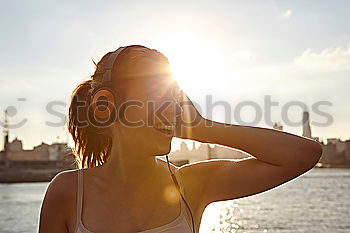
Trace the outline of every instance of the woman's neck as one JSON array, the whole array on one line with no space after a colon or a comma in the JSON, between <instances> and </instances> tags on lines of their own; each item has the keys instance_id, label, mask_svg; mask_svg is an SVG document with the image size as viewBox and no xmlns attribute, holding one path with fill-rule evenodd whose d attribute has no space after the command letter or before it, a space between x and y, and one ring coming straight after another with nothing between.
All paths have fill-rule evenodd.
<instances>
[{"instance_id":1,"label":"woman's neck","mask_svg":"<svg viewBox=\"0 0 350 233\"><path fill-rule=\"evenodd\" d=\"M145 182L146 180L150 180L160 175L162 170L161 165L157 163L157 158L153 155L145 153L145 148L143 149L139 146L128 143L115 142L114 145L124 145L122 146L112 146L108 162L101 166L103 176L108 178L119 184L127 186L137 185L141 182Z\"/></svg>"}]
</instances>

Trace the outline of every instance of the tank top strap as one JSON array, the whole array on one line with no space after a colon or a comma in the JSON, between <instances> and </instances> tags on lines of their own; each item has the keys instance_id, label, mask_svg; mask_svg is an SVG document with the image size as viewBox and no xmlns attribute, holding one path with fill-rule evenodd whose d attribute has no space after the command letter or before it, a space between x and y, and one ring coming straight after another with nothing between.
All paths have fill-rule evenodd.
<instances>
[{"instance_id":1,"label":"tank top strap","mask_svg":"<svg viewBox=\"0 0 350 233\"><path fill-rule=\"evenodd\" d=\"M82 169L78 169L78 173L77 171L78 176L77 181L78 179L77 186L77 204L76 221L76 229L78 229L81 219L82 206L83 198L83 171Z\"/></svg>"}]
</instances>

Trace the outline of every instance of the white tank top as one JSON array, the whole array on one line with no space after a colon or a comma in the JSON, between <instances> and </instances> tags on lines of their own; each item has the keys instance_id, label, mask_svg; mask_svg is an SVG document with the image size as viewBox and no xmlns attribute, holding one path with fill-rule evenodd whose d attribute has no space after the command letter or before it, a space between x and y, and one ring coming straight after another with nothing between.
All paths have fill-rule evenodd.
<instances>
[{"instance_id":1,"label":"white tank top","mask_svg":"<svg viewBox=\"0 0 350 233\"><path fill-rule=\"evenodd\" d=\"M138 232L136 233L159 233L163 232L182 233L193 233L191 223L192 223L190 214L189 213L187 207L181 197L179 197L180 201L180 214L172 221L164 225L154 228ZM83 200L83 173L82 169L78 169L78 180L77 203L77 215L76 213L77 218L76 225L74 233L95 233L85 228L81 219L82 208ZM180 187L181 193L184 194L183 186L182 183L178 168L175 168L175 175Z\"/></svg>"}]
</instances>

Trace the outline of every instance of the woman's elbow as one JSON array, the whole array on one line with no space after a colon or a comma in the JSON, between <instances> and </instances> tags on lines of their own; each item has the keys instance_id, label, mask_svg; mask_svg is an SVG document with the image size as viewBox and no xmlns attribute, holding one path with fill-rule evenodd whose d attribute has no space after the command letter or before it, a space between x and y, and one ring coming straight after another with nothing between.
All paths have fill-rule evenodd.
<instances>
[{"instance_id":1,"label":"woman's elbow","mask_svg":"<svg viewBox=\"0 0 350 233\"><path fill-rule=\"evenodd\" d=\"M321 144L319 142L312 140L309 141L301 150L300 152L302 156L300 156L301 159L299 165L304 167L308 170L314 167L319 161L321 157L323 152L323 148Z\"/></svg>"},{"instance_id":2,"label":"woman's elbow","mask_svg":"<svg viewBox=\"0 0 350 233\"><path fill-rule=\"evenodd\" d=\"M311 154L315 157L315 163L317 164L321 157L323 152L323 146L321 145L322 144L316 141L313 141L312 144Z\"/></svg>"}]
</instances>

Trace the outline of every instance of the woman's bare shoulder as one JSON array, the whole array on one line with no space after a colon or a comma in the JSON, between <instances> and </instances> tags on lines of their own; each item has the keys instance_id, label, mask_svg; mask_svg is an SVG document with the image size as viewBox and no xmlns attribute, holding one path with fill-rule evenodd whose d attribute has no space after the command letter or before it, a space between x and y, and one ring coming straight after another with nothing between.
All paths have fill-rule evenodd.
<instances>
[{"instance_id":1,"label":"woman's bare shoulder","mask_svg":"<svg viewBox=\"0 0 350 233\"><path fill-rule=\"evenodd\" d=\"M62 171L55 175L51 181L50 182L47 189L47 193L54 196L58 200L63 200L67 201L72 199L72 197L75 197L77 188L77 170L79 169L74 169L70 170Z\"/></svg>"},{"instance_id":2,"label":"woman's bare shoulder","mask_svg":"<svg viewBox=\"0 0 350 233\"><path fill-rule=\"evenodd\" d=\"M67 171L63 171L55 175L48 185L44 197L41 208L40 221L40 228L45 229L49 226L46 225L51 222L61 223L60 227L64 228L68 225L71 224L70 219L74 216L73 208L75 208L77 185L76 186L77 178L77 170L69 170Z\"/></svg>"},{"instance_id":3,"label":"woman's bare shoulder","mask_svg":"<svg viewBox=\"0 0 350 233\"><path fill-rule=\"evenodd\" d=\"M77 182L77 178L78 170L80 169L72 169L70 170L65 170L60 172L54 176L50 183L50 184L61 185L65 185L72 184Z\"/></svg>"},{"instance_id":4,"label":"woman's bare shoulder","mask_svg":"<svg viewBox=\"0 0 350 233\"><path fill-rule=\"evenodd\" d=\"M58 203L69 213L73 213L76 206L77 194L78 186L77 182L78 182L78 169L73 169L69 170L62 171L55 175L49 184L47 188L46 195L50 196L50 200L51 199Z\"/></svg>"}]
</instances>

